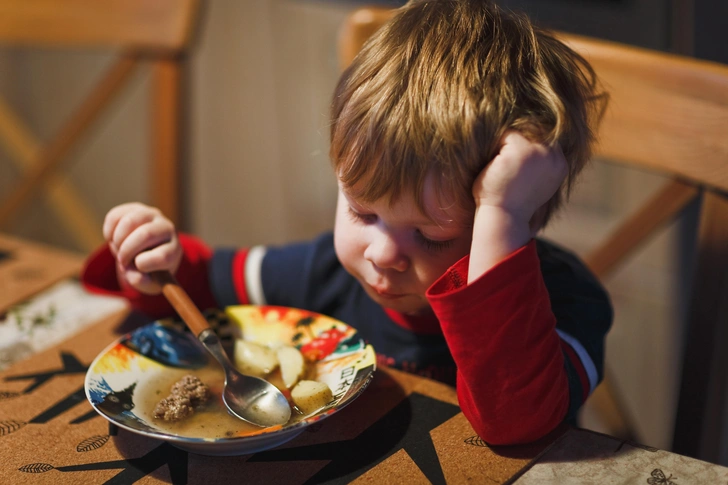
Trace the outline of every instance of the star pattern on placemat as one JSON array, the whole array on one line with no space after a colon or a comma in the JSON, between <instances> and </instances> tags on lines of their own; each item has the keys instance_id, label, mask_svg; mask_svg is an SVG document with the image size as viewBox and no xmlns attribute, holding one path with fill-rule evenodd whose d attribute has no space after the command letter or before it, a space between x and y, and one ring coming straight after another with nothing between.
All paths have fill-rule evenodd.
<instances>
[{"instance_id":1,"label":"star pattern on placemat","mask_svg":"<svg viewBox=\"0 0 728 485\"><path fill-rule=\"evenodd\" d=\"M410 395L385 415L354 439L292 448L276 449L257 453L250 458L249 462L277 462L311 460L331 460L323 468L305 483L349 483L400 450L404 450L427 478L434 484L445 484L445 478L430 433L434 429L460 412L458 406L415 392Z\"/></svg>"},{"instance_id":2,"label":"star pattern on placemat","mask_svg":"<svg viewBox=\"0 0 728 485\"><path fill-rule=\"evenodd\" d=\"M64 375L77 374L85 374L88 368L88 366L81 363L73 354L66 352L60 352L63 367L46 371L19 375L7 376L2 379L6 382L32 380L33 382L20 393L27 394L32 392L37 388L55 377Z\"/></svg>"},{"instance_id":3,"label":"star pattern on placemat","mask_svg":"<svg viewBox=\"0 0 728 485\"><path fill-rule=\"evenodd\" d=\"M61 352L62 367L46 371L8 376L3 377L5 382L30 380L32 381L26 388L19 392L12 393L8 392L3 396L7 399L32 393L36 389L55 377L64 375L77 374L85 374L88 367L80 362L72 353ZM0 437L13 433L29 424L43 424L61 415L78 404L86 401L85 391L82 385L33 417L30 421L10 420L0 421ZM78 424L98 415L93 410L73 420L70 424Z\"/></svg>"}]
</instances>

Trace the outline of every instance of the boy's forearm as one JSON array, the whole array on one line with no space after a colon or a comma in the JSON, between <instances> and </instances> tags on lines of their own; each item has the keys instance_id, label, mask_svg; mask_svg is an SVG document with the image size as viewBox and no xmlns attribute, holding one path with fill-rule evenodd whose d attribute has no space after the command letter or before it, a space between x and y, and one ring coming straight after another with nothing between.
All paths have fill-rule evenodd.
<instances>
[{"instance_id":1,"label":"boy's forearm","mask_svg":"<svg viewBox=\"0 0 728 485\"><path fill-rule=\"evenodd\" d=\"M462 260L429 290L428 297L439 320L458 369L458 397L464 414L481 437L492 444L507 444L524 443L538 439L561 423L567 412L570 400L569 387L559 338L555 330L556 320L551 308L549 295L542 278L535 243L531 242L505 258L483 277L471 284L459 287L466 261Z\"/></svg>"},{"instance_id":2,"label":"boy's forearm","mask_svg":"<svg viewBox=\"0 0 728 485\"><path fill-rule=\"evenodd\" d=\"M491 206L478 206L475 212L472 242L468 272L468 284L473 282L513 252L528 243L531 238L531 234L528 218L507 211L499 207Z\"/></svg>"}]
</instances>

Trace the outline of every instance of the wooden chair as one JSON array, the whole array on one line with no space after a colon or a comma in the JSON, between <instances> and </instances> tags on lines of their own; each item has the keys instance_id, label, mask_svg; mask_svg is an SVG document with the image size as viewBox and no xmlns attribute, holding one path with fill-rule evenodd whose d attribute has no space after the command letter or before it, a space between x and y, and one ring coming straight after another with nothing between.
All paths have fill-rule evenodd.
<instances>
[{"instance_id":1,"label":"wooden chair","mask_svg":"<svg viewBox=\"0 0 728 485\"><path fill-rule=\"evenodd\" d=\"M661 190L617 227L611 235L590 254L585 255L585 261L600 278L605 278L662 226L676 217L692 201L701 198L699 229L696 235L695 264L684 354L682 358L682 377L674 430L673 451L718 463L720 449L728 439L722 435L728 416L728 352L724 351L728 343L728 153L728 66L569 34L558 35L592 64L610 95L610 105L600 128L596 157L608 162L664 174L669 180ZM348 65L369 36L392 16L392 11L381 8L363 8L351 12L341 30L339 48L341 66ZM611 435L630 436L633 432L614 392L608 375L589 401L609 426Z\"/></svg>"},{"instance_id":2,"label":"wooden chair","mask_svg":"<svg viewBox=\"0 0 728 485\"><path fill-rule=\"evenodd\" d=\"M197 24L200 10L198 0L22 0L0 0L0 45L39 48L88 49L105 49L117 53L117 58L56 134L44 146L37 140L20 118L11 111L7 103L0 98L0 139L6 146L13 159L24 172L22 179L0 205L0 228L5 228L29 199L40 190L44 190L51 206L83 248L90 249L100 244L100 224L68 180L61 173L61 167L70 152L123 87L139 64L148 63L151 69L151 126L150 201L176 222L180 217L179 174L179 153L182 67Z\"/></svg>"}]
</instances>

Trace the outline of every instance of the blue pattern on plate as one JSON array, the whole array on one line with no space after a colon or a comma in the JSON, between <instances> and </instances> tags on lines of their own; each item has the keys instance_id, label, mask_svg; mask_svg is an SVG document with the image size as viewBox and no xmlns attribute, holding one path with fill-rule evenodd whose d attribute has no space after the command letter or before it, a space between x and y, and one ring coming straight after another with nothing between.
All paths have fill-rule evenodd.
<instances>
[{"instance_id":1,"label":"blue pattern on plate","mask_svg":"<svg viewBox=\"0 0 728 485\"><path fill-rule=\"evenodd\" d=\"M142 355L166 366L181 368L199 368L205 366L209 358L207 352L192 334L188 332L183 332L159 322L139 328L121 339L121 343Z\"/></svg>"}]
</instances>

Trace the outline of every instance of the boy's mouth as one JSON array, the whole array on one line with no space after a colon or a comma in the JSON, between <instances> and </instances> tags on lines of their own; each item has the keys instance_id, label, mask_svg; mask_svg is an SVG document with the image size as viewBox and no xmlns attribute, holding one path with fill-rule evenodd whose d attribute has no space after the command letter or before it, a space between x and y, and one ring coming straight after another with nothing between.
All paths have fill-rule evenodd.
<instances>
[{"instance_id":1,"label":"boy's mouth","mask_svg":"<svg viewBox=\"0 0 728 485\"><path fill-rule=\"evenodd\" d=\"M380 287L370 286L370 287L374 293L376 293L380 298L387 299L396 299L405 296L404 294L396 293L386 289Z\"/></svg>"}]
</instances>

